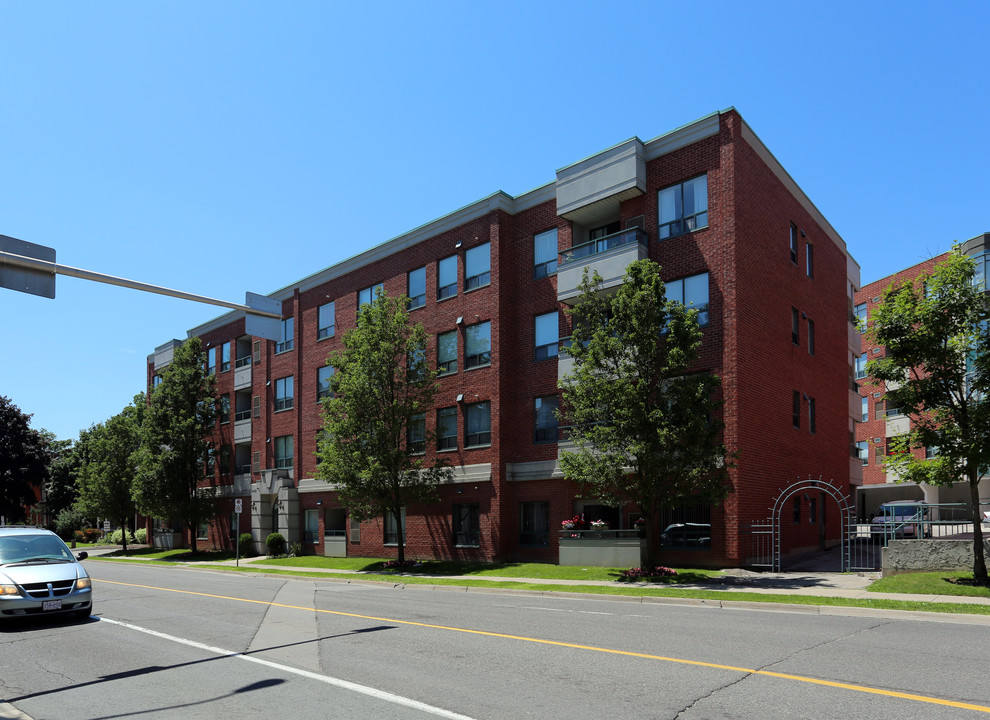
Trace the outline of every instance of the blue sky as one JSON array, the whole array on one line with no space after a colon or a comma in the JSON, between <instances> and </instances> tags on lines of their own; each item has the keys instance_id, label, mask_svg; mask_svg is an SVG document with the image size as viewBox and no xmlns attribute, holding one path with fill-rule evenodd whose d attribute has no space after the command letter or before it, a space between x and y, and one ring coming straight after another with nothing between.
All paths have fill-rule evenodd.
<instances>
[{"instance_id":1,"label":"blue sky","mask_svg":"<svg viewBox=\"0 0 990 720\"><path fill-rule=\"evenodd\" d=\"M501 189L514 196L553 180L555 170L630 137L651 138L720 109L735 107L847 242L868 283L990 229L990 149L985 124L990 108L985 48L990 6L983 2L931 3L401 2L44 2L0 3L0 233L57 249L57 262L240 303L246 291L267 293ZM59 276L54 301L0 289L0 391L33 417L32 424L66 439L120 411L145 384L146 356L158 345L223 312L220 308Z\"/></svg>"}]
</instances>

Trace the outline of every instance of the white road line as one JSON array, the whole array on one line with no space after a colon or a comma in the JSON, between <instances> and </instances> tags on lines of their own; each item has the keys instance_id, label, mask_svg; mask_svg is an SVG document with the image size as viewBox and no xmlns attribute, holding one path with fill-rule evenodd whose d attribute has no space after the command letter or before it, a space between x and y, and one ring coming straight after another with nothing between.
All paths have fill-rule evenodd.
<instances>
[{"instance_id":1,"label":"white road line","mask_svg":"<svg viewBox=\"0 0 990 720\"><path fill-rule=\"evenodd\" d=\"M451 720L474 720L474 718L423 703L415 700L340 679L311 672L193 641L101 616L98 620L122 627L226 657L237 658L310 679L375 698Z\"/></svg>"}]
</instances>

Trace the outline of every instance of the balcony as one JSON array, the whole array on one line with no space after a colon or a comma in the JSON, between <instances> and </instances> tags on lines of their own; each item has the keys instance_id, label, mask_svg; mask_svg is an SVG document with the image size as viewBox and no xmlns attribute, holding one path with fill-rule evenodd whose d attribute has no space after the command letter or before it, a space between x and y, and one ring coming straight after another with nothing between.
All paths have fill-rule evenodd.
<instances>
[{"instance_id":1,"label":"balcony","mask_svg":"<svg viewBox=\"0 0 990 720\"><path fill-rule=\"evenodd\" d=\"M626 268L634 261L648 258L648 236L641 228L629 228L628 229L573 247L560 253L557 278L558 301L573 305L579 297L579 287L585 268L592 272L596 272L601 276L603 289L615 288L622 283Z\"/></svg>"},{"instance_id":2,"label":"balcony","mask_svg":"<svg viewBox=\"0 0 990 720\"><path fill-rule=\"evenodd\" d=\"M234 428L234 443L249 443L252 439L252 424L249 412L246 419L235 419ZM239 413L234 417L239 417L243 413Z\"/></svg>"},{"instance_id":3,"label":"balcony","mask_svg":"<svg viewBox=\"0 0 990 720\"><path fill-rule=\"evenodd\" d=\"M235 390L250 387L252 382L252 372L251 367L252 357L248 355L238 358L235 362L234 385Z\"/></svg>"}]
</instances>

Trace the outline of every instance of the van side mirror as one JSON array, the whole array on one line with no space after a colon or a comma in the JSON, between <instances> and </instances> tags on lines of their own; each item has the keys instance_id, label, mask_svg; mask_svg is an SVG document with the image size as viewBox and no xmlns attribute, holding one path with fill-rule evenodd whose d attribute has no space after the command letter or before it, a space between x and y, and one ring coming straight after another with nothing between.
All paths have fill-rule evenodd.
<instances>
[{"instance_id":1,"label":"van side mirror","mask_svg":"<svg viewBox=\"0 0 990 720\"><path fill-rule=\"evenodd\" d=\"M89 554L85 551L80 551L76 556L77 560L81 561L87 559Z\"/></svg>"}]
</instances>

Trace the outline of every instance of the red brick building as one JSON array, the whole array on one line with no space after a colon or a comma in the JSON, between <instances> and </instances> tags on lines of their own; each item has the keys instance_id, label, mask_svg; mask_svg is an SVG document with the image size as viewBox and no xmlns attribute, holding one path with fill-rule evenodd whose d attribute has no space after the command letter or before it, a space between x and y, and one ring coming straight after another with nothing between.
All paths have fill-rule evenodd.
<instances>
[{"instance_id":1,"label":"red brick building","mask_svg":"<svg viewBox=\"0 0 990 720\"><path fill-rule=\"evenodd\" d=\"M866 519L884 502L894 500L916 500L931 504L969 502L969 488L965 481L942 487L913 483L899 483L895 474L885 468L884 463L890 444L890 438L907 433L910 428L910 419L896 407L891 407L885 400L883 386L872 383L865 369L867 361L883 356L884 348L873 343L865 332L872 324L872 313L881 302L883 294L892 284L912 281L931 272L938 263L946 259L947 254L942 254L864 286L855 294L853 311L863 333L861 353L854 359L854 380L859 386L856 438L856 452L862 466L863 484L858 489L857 507L860 519ZM978 271L985 278L987 265L990 260L990 234L982 234L964 242L960 249L977 262ZM985 501L990 501L990 487L983 483L982 492L986 494ZM915 449L911 452L920 458L925 456L927 449Z\"/></svg>"},{"instance_id":2,"label":"red brick building","mask_svg":"<svg viewBox=\"0 0 990 720\"><path fill-rule=\"evenodd\" d=\"M190 330L209 348L220 394L230 408L217 426L218 456L212 479L222 510L219 522L204 531L217 546L230 543L233 498L243 498L241 528L261 542L274 527L309 552L379 557L395 555L396 533L383 519L352 524L328 485L314 476L325 358L355 321L359 305L380 284L388 295L408 294L414 300L411 315L432 337L429 350L443 372L436 412L426 414L427 428L444 428L438 445L425 451L446 454L456 469L437 506L407 508L406 557L557 561L559 523L578 513L608 519L612 528L630 528L635 515L580 498L557 464L561 444L553 414L559 380L571 362L561 350L569 333L562 306L575 301L581 272L590 265L614 286L631 260L648 257L660 263L670 296L704 308L704 337L699 367L723 378L725 443L737 455L728 498L720 507L669 508L659 522L710 525L710 540L690 543L668 538L662 549L666 562L699 565L738 565L747 563L747 523L764 519L780 489L808 475L844 486L861 477L861 465L849 452L859 402L849 383L850 363L860 340L850 319L851 292L859 286L859 269L840 237L734 109L706 117L646 142L635 137L558 171L554 181L516 198L499 192L270 294L282 303L284 342L277 343L245 335L243 313L232 312ZM824 496L795 498L783 532L784 552L815 548L838 536L838 508L827 511ZM170 357L173 340L148 357L148 384Z\"/></svg>"}]
</instances>

